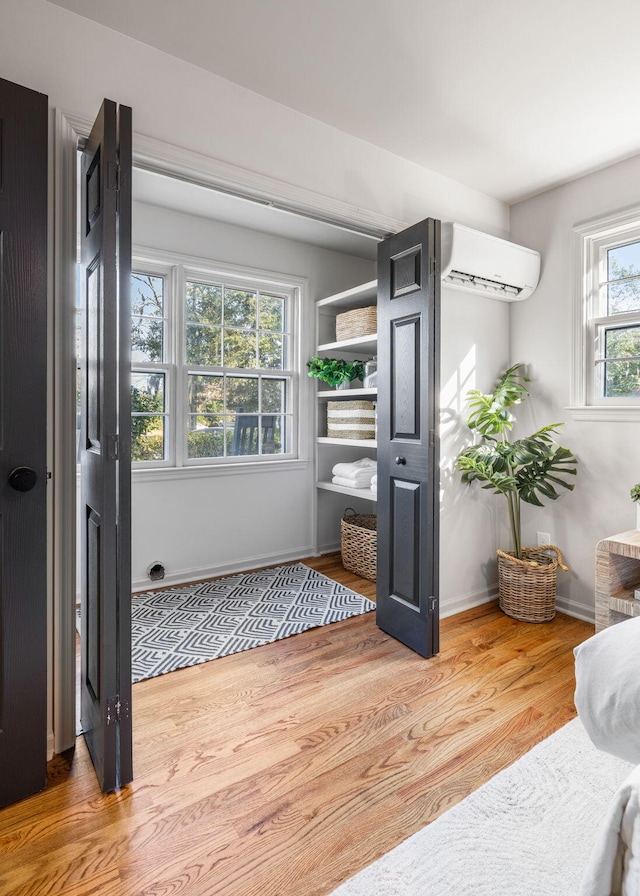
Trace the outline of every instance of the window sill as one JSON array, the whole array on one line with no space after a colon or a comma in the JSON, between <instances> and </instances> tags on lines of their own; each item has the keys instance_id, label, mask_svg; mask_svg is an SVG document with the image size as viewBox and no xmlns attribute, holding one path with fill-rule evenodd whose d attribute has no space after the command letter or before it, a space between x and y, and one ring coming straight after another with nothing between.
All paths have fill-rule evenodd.
<instances>
[{"instance_id":1,"label":"window sill","mask_svg":"<svg viewBox=\"0 0 640 896\"><path fill-rule=\"evenodd\" d=\"M208 478L214 476L243 475L274 473L287 473L308 468L311 462L307 458L290 460L262 462L258 461L254 462L176 467L158 467L146 469L138 467L132 468L132 482L151 482L175 480Z\"/></svg>"},{"instance_id":2,"label":"window sill","mask_svg":"<svg viewBox=\"0 0 640 896\"><path fill-rule=\"evenodd\" d=\"M595 405L589 406L570 407L566 408L572 419L576 421L582 421L595 422L599 421L614 422L640 422L640 405L636 406L626 406L622 405L610 406Z\"/></svg>"}]
</instances>

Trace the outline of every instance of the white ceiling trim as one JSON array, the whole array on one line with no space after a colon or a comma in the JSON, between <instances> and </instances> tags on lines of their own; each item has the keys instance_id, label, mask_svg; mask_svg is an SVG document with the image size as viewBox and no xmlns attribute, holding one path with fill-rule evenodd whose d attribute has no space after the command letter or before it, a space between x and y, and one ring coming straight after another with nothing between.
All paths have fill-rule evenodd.
<instances>
[{"instance_id":1,"label":"white ceiling trim","mask_svg":"<svg viewBox=\"0 0 640 896\"><path fill-rule=\"evenodd\" d=\"M174 177L267 206L301 215L363 235L382 238L405 229L409 223L363 208L238 166L133 131L133 165L149 171ZM90 119L65 111L64 116L80 137L88 137L92 124Z\"/></svg>"}]
</instances>

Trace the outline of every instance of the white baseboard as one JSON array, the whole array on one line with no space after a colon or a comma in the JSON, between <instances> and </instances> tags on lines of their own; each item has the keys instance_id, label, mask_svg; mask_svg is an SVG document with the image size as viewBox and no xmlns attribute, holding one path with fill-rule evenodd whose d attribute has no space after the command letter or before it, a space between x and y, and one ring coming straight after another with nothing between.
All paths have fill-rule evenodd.
<instances>
[{"instance_id":1,"label":"white baseboard","mask_svg":"<svg viewBox=\"0 0 640 896\"><path fill-rule=\"evenodd\" d=\"M556 607L558 611L573 617L589 623L595 624L595 610L590 608L585 608L584 605L561 596L557 594L556 601Z\"/></svg>"},{"instance_id":2,"label":"white baseboard","mask_svg":"<svg viewBox=\"0 0 640 896\"><path fill-rule=\"evenodd\" d=\"M446 618L491 601L496 599L498 595L497 586L497 582L484 588L473 591L448 599L440 598L440 618Z\"/></svg>"},{"instance_id":3,"label":"white baseboard","mask_svg":"<svg viewBox=\"0 0 640 896\"><path fill-rule=\"evenodd\" d=\"M318 556L320 556L331 553L340 552L341 550L341 542L336 542L334 543L328 543L318 546Z\"/></svg>"},{"instance_id":4,"label":"white baseboard","mask_svg":"<svg viewBox=\"0 0 640 896\"><path fill-rule=\"evenodd\" d=\"M54 754L54 744L55 742L54 733L52 730L48 730L47 735L47 744L46 749L47 761L49 761L53 758Z\"/></svg>"},{"instance_id":5,"label":"white baseboard","mask_svg":"<svg viewBox=\"0 0 640 896\"><path fill-rule=\"evenodd\" d=\"M303 546L294 550L275 554L256 556L214 565L209 567L184 569L175 571L155 583L147 578L132 580L132 592L159 590L181 584L200 581L211 578L294 561L314 555L314 549L310 546Z\"/></svg>"}]
</instances>

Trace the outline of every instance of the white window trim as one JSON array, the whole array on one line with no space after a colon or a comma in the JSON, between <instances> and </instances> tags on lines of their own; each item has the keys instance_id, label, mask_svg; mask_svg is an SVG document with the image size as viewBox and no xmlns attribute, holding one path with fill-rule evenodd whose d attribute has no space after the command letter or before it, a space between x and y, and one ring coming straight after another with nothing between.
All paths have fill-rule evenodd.
<instances>
[{"instance_id":1,"label":"white window trim","mask_svg":"<svg viewBox=\"0 0 640 896\"><path fill-rule=\"evenodd\" d=\"M616 237L624 238L624 234L634 227L640 226L640 207L635 207L585 222L574 227L573 257L574 261L574 287L572 328L573 334L572 354L573 358L570 394L571 405L567 408L573 420L582 421L636 422L640 419L640 398L636 403L618 399L604 399L597 401L591 397L591 361L588 349L590 339L594 338L595 321L590 316L592 301L590 242L597 240L610 239L615 243ZM589 300L584 299L589 293Z\"/></svg>"},{"instance_id":2,"label":"white window trim","mask_svg":"<svg viewBox=\"0 0 640 896\"><path fill-rule=\"evenodd\" d=\"M169 426L178 428L169 453L171 460L141 462L132 464L132 478L150 481L173 478L188 478L233 473L250 473L307 468L311 461L311 443L313 399L311 385L304 373L304 361L312 351L309 309L309 283L307 278L260 269L236 265L196 256L134 245L132 249L132 269L158 273L171 271L170 293L172 302L176 300L186 278L232 279L239 284L259 281L262 286L291 292L292 332L290 354L293 372L291 404L294 422L292 437L292 452L284 455L260 456L248 460L235 458L187 459L181 436L179 423L185 410L179 371L174 363L158 365L168 367L171 373L169 386L170 406ZM174 327L172 323L176 316L173 306L169 326L173 359L178 359L185 322L179 319Z\"/></svg>"}]
</instances>

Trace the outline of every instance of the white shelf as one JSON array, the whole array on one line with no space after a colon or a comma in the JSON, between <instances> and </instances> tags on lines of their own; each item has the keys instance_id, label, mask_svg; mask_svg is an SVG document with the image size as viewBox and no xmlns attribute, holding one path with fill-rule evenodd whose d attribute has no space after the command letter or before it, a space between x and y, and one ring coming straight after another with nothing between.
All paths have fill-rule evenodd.
<instances>
[{"instance_id":1,"label":"white shelf","mask_svg":"<svg viewBox=\"0 0 640 896\"><path fill-rule=\"evenodd\" d=\"M339 438L317 437L316 442L322 445L354 446L359 447L375 449L377 447L377 443L375 439L361 439Z\"/></svg>"},{"instance_id":2,"label":"white shelf","mask_svg":"<svg viewBox=\"0 0 640 896\"><path fill-rule=\"evenodd\" d=\"M377 334L371 334L371 335L317 345L316 352L345 351L350 351L375 352L377 349Z\"/></svg>"},{"instance_id":3,"label":"white shelf","mask_svg":"<svg viewBox=\"0 0 640 896\"><path fill-rule=\"evenodd\" d=\"M320 481L316 483L317 488L344 494L352 497L359 498L375 502L377 501L377 496L369 489L360 489L345 487L329 482L324 482Z\"/></svg>"},{"instance_id":4,"label":"white shelf","mask_svg":"<svg viewBox=\"0 0 640 896\"><path fill-rule=\"evenodd\" d=\"M375 399L377 395L377 388L352 388L354 389L334 390L322 390L317 392L317 398L322 399L330 399L328 400L341 399L364 398L370 397Z\"/></svg>"},{"instance_id":5,"label":"white shelf","mask_svg":"<svg viewBox=\"0 0 640 896\"><path fill-rule=\"evenodd\" d=\"M374 439L352 438L339 438L317 435L315 450L316 476L315 491L318 519L317 536L326 541L329 537L334 539L339 531L339 521L336 514L338 499L329 500L327 492L343 496L347 504L358 500L369 502L375 511L377 497L369 488L361 489L333 484L331 471L336 462L366 456L374 460L378 442ZM376 332L353 338L337 340L335 319L338 314L360 308L365 308L377 305L377 281L373 280L367 283L322 299L316 303L316 346L315 353L321 357L340 356L350 361L357 359L363 362L377 354L378 341ZM347 389L332 389L322 382L318 382L316 394L316 418L317 432L328 432L324 418L328 401L366 400L376 402L378 394L377 388L354 387ZM318 550L322 546L317 542Z\"/></svg>"},{"instance_id":6,"label":"white shelf","mask_svg":"<svg viewBox=\"0 0 640 896\"><path fill-rule=\"evenodd\" d=\"M377 298L377 279L331 296L325 298L317 302L317 308L323 308L329 306L343 310L349 310L364 306L368 303L376 304Z\"/></svg>"}]
</instances>

